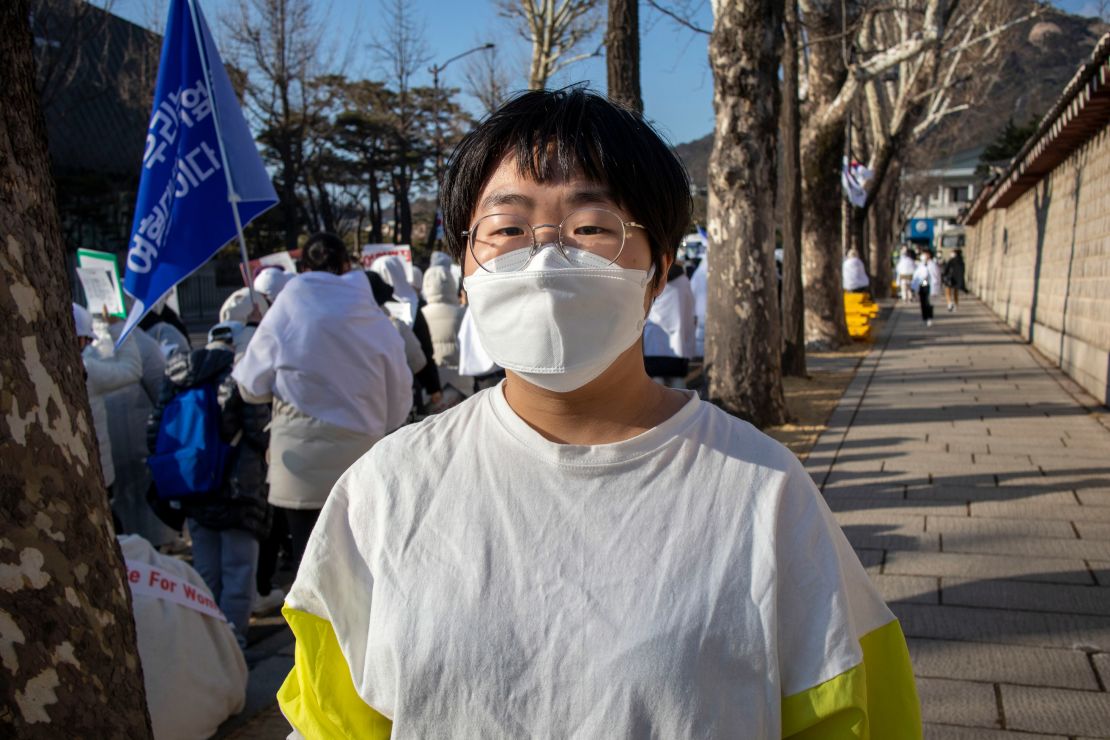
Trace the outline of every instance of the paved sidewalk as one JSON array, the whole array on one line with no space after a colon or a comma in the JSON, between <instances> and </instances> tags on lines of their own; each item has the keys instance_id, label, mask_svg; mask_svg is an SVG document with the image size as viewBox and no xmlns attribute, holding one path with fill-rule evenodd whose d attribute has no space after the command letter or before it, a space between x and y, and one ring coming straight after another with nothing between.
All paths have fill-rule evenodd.
<instances>
[{"instance_id":1,"label":"paved sidewalk","mask_svg":"<svg viewBox=\"0 0 1110 740\"><path fill-rule=\"evenodd\" d=\"M910 644L928 738L950 740L968 738L1110 737L1110 460L1108 414L972 298L951 315L940 305L934 327L925 329L915 306L897 306L875 347L863 363L806 464L874 580L901 621Z\"/></svg>"}]
</instances>

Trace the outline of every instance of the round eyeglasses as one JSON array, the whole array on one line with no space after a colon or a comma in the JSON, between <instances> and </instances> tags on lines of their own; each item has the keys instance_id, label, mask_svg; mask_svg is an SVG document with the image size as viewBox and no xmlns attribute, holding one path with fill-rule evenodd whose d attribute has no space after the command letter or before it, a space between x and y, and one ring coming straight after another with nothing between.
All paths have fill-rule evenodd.
<instances>
[{"instance_id":1,"label":"round eyeglasses","mask_svg":"<svg viewBox=\"0 0 1110 740\"><path fill-rule=\"evenodd\" d=\"M571 250L581 250L601 259L590 261L599 266L608 266L617 261L623 250L629 228L645 229L642 225L632 221L626 222L617 214L604 208L583 208L570 212L560 224L546 224L532 225L520 215L496 213L482 217L468 230L460 233L468 239L470 252L478 266L488 272L508 272L522 270L545 242L540 242L536 233L544 229L554 229L557 233L556 244L566 259L571 260Z\"/></svg>"}]
</instances>

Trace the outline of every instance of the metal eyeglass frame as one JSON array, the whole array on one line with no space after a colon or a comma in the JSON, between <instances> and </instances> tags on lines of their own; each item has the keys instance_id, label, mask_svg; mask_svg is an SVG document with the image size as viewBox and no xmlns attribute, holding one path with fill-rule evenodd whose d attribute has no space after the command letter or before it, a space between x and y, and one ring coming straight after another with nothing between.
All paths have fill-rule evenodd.
<instances>
[{"instance_id":1,"label":"metal eyeglass frame","mask_svg":"<svg viewBox=\"0 0 1110 740\"><path fill-rule=\"evenodd\" d=\"M460 235L467 239L468 249L475 262L482 270L493 273L478 258L474 250L474 235L479 224L486 219L501 216L513 217L518 219L528 226L532 235L532 242L528 259L515 271L523 270L534 256L538 253L540 245L536 235L537 229L552 228L557 229L557 245L565 258L569 259L566 251L567 247L562 238L563 225L573 216L584 211L597 211L610 214L622 225L622 240L621 247L609 264L614 264L620 257L627 242L628 228L636 228L647 231L645 226L633 221L624 221L620 215L609 209L593 207L577 208L567 214L559 224L542 224L532 225L523 217L516 214L506 213L494 213L485 215L476 221L469 229L460 231Z\"/></svg>"}]
</instances>

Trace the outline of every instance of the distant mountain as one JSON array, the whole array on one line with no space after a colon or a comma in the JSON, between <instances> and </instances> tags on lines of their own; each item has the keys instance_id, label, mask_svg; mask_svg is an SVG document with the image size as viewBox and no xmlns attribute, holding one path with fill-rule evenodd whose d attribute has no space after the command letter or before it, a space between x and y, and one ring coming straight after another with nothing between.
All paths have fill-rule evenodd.
<instances>
[{"instance_id":1,"label":"distant mountain","mask_svg":"<svg viewBox=\"0 0 1110 740\"><path fill-rule=\"evenodd\" d=\"M713 143L713 134L709 133L702 138L675 146L674 150L687 169L691 182L700 189L706 187L708 180L707 169Z\"/></svg>"},{"instance_id":2,"label":"distant mountain","mask_svg":"<svg viewBox=\"0 0 1110 740\"><path fill-rule=\"evenodd\" d=\"M923 145L941 157L963 150L983 146L993 140L1011 118L1016 123L1023 124L1033 117L1039 118L1046 114L1081 65L1088 60L1098 40L1110 27L1097 19L1077 16L1049 7L1033 22L1019 25L1003 34L1000 62L987 69L975 70L976 82L985 83L987 91L979 102L968 110L951 116L926 135ZM1020 0L1023 4L1034 6L1033 0Z\"/></svg>"},{"instance_id":3,"label":"distant mountain","mask_svg":"<svg viewBox=\"0 0 1110 740\"><path fill-rule=\"evenodd\" d=\"M973 71L987 91L979 102L968 110L951 116L927 134L921 148L929 160L950 156L956 152L983 146L993 140L1010 118L1021 124L1033 116L1043 116L1061 93L1080 65L1088 59L1098 40L1110 27L1096 19L1077 16L1048 7L1036 21L1016 26L1002 34L1000 62L990 67ZM707 172L713 137L711 133L704 137L675 146L675 151L685 165L694 184L704 188L707 183ZM1032 9L1036 0L1013 0Z\"/></svg>"}]
</instances>

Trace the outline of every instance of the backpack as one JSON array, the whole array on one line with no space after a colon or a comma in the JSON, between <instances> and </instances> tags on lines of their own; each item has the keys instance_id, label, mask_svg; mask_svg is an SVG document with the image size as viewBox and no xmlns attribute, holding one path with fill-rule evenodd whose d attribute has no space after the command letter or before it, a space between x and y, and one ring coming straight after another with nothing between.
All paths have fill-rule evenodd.
<instances>
[{"instance_id":1,"label":"backpack","mask_svg":"<svg viewBox=\"0 0 1110 740\"><path fill-rule=\"evenodd\" d=\"M155 451L147 460L159 499L182 499L200 496L214 492L222 485L231 447L220 438L220 409L217 396L217 382L210 382L182 390L165 407L159 428Z\"/></svg>"}]
</instances>

